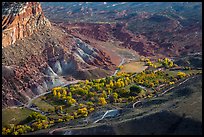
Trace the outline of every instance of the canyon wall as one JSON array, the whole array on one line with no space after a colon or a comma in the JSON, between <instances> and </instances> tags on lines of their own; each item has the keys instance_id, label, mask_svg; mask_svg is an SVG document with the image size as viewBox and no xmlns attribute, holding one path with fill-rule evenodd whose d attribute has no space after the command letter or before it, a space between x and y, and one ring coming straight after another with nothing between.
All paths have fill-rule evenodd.
<instances>
[{"instance_id":1,"label":"canyon wall","mask_svg":"<svg viewBox=\"0 0 204 137\"><path fill-rule=\"evenodd\" d=\"M34 31L36 31L46 26L50 26L51 25L50 23L45 17L42 11L41 5L37 2L12 2L14 3L8 2L3 2L2 5L2 46L5 47L15 43L17 39L21 39L28 36L32 35Z\"/></svg>"},{"instance_id":2,"label":"canyon wall","mask_svg":"<svg viewBox=\"0 0 204 137\"><path fill-rule=\"evenodd\" d=\"M43 13L40 3L36 2L3 2L2 7L2 75L2 106L4 107L20 105L24 105L31 99L42 93L49 91L51 88L65 84L69 81L103 77L109 75L116 67L111 61L109 56L104 53L104 52L85 42L79 38L76 38L56 25L51 24L46 18Z\"/></svg>"}]
</instances>

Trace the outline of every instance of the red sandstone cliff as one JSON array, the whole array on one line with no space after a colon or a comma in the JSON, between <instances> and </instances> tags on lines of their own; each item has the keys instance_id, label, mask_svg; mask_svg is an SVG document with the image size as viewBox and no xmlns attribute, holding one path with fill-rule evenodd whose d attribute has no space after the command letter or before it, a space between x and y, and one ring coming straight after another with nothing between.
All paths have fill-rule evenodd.
<instances>
[{"instance_id":1,"label":"red sandstone cliff","mask_svg":"<svg viewBox=\"0 0 204 137\"><path fill-rule=\"evenodd\" d=\"M41 8L40 3L34 2L3 2L2 7L2 58L2 106L5 107L25 104L32 98L56 86L66 83L66 80L61 77L65 77L67 80L72 79L85 79L105 76L109 74L115 67L110 58L106 53L96 48L92 45L87 41L85 42L79 38L75 38L64 30L55 25L51 25L49 21L45 17Z\"/></svg>"},{"instance_id":2,"label":"red sandstone cliff","mask_svg":"<svg viewBox=\"0 0 204 137\"><path fill-rule=\"evenodd\" d=\"M33 32L46 26L50 26L50 22L44 17L41 6L38 2L15 2L11 4L8 2L3 2L2 5L2 46L5 47L7 46L15 43L17 39L20 39L31 35Z\"/></svg>"}]
</instances>

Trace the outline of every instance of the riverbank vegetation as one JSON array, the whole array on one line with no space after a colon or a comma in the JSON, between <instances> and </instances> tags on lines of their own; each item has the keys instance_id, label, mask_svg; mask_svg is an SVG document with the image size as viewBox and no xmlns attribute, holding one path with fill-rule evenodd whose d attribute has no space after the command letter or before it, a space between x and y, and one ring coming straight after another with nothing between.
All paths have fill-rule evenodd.
<instances>
[{"instance_id":1,"label":"riverbank vegetation","mask_svg":"<svg viewBox=\"0 0 204 137\"><path fill-rule=\"evenodd\" d=\"M114 76L107 77L99 79L88 80L82 81L76 84L65 86L67 87L57 87L53 88L51 93L43 96L33 101L34 108L39 109L41 113L37 112L31 113L25 118L21 122L13 124L8 124L2 128L2 134L7 135L16 135L47 128L52 126L58 123L65 122L69 122L75 119L84 118L88 116L102 106L109 104L128 103L135 102L145 97L151 98L156 94L160 93L164 89L181 81L192 75L199 73L202 73L202 70L181 69L171 70L172 68L179 67L167 58L161 59L156 62L152 62L148 59L143 60L149 68L139 73L132 72L128 73L120 71Z\"/></svg>"}]
</instances>

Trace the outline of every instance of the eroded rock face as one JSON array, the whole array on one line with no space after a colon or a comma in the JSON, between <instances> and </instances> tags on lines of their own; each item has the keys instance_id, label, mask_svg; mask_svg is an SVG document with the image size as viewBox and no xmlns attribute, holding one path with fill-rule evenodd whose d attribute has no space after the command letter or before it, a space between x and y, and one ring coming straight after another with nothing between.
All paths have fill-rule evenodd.
<instances>
[{"instance_id":1,"label":"eroded rock face","mask_svg":"<svg viewBox=\"0 0 204 137\"><path fill-rule=\"evenodd\" d=\"M79 38L75 38L57 25L50 25L50 23L44 16L40 4L35 2L4 2L2 12L3 12L2 23L3 39L2 60L2 103L3 107L26 104L29 100L42 93L47 91L56 86L59 86L66 83L66 80L84 79L91 78L96 78L109 75L116 67L111 61L109 56L105 54L102 50L97 49L87 41L82 40Z\"/></svg>"},{"instance_id":2,"label":"eroded rock face","mask_svg":"<svg viewBox=\"0 0 204 137\"><path fill-rule=\"evenodd\" d=\"M22 62L22 64L18 64L14 63L11 65L6 64L2 64L2 106L22 105L22 103L25 103L30 99L40 93L44 92L49 88L47 84L50 78L45 79L43 72L48 66L44 57L42 56L37 56L31 54L25 58L28 58L27 62ZM17 40L23 39L29 37L35 32L44 28L45 27L49 28L51 25L49 21L45 18L41 8L41 5L37 2L3 2L2 5L2 47L5 48L15 44ZM5 58L10 58L10 56L5 56ZM14 54L12 58L15 58ZM20 46L22 45L17 45ZM19 51L14 51L17 52Z\"/></svg>"},{"instance_id":3,"label":"eroded rock face","mask_svg":"<svg viewBox=\"0 0 204 137\"><path fill-rule=\"evenodd\" d=\"M25 37L29 36L34 33L33 32L46 26L50 26L50 22L44 17L41 6L38 2L3 2L2 5L2 43L3 47L5 47L15 43L17 39L21 39Z\"/></svg>"},{"instance_id":4,"label":"eroded rock face","mask_svg":"<svg viewBox=\"0 0 204 137\"><path fill-rule=\"evenodd\" d=\"M60 25L67 29L67 31L68 31L75 36L79 37L84 36L85 38L92 39L99 41L106 42L111 40L115 40L120 42L120 46L127 48L132 49L136 51L141 55L146 56L155 56L154 49L160 48L159 47L159 45L155 42L148 40L148 38L143 35L139 35L137 36L132 33L132 32L127 30L126 28L127 24L123 23L109 24L105 24L85 23L81 23L69 24L63 23ZM81 48L83 49L86 47L82 45ZM85 51L86 53L90 51ZM81 45L80 42L79 45Z\"/></svg>"},{"instance_id":5,"label":"eroded rock face","mask_svg":"<svg viewBox=\"0 0 204 137\"><path fill-rule=\"evenodd\" d=\"M2 94L3 100L2 104L3 106L12 105L19 105L14 103L17 101L12 102L11 100L18 100L17 102L25 103L31 98L38 94L38 93L35 89L35 87L37 87L42 84L43 86L44 77L42 77L42 72L41 74L40 69L46 68L46 64L38 67L35 67L39 64L37 63L42 63L44 60L33 56L27 61L31 63L26 63L26 65L22 66L15 66L17 65L9 66L2 66L2 73L6 75L2 75ZM4 73L7 72L6 74ZM32 58L32 62L31 60Z\"/></svg>"}]
</instances>

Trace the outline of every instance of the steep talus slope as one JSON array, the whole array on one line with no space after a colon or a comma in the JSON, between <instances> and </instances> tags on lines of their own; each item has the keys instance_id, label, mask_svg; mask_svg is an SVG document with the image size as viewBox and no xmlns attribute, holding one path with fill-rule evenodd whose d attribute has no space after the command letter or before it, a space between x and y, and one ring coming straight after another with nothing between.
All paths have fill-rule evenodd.
<instances>
[{"instance_id":1,"label":"steep talus slope","mask_svg":"<svg viewBox=\"0 0 204 137\"><path fill-rule=\"evenodd\" d=\"M25 3L3 3L2 34L3 34L2 57L2 74L3 72L2 81L2 97L3 107L17 105L21 105L27 103L32 98L48 90L52 87L67 83L67 80L80 79L95 78L110 75L116 67L108 55L102 51L98 49L78 38L74 37L55 25L50 23L44 16L40 4L35 2L29 2Z\"/></svg>"}]
</instances>

